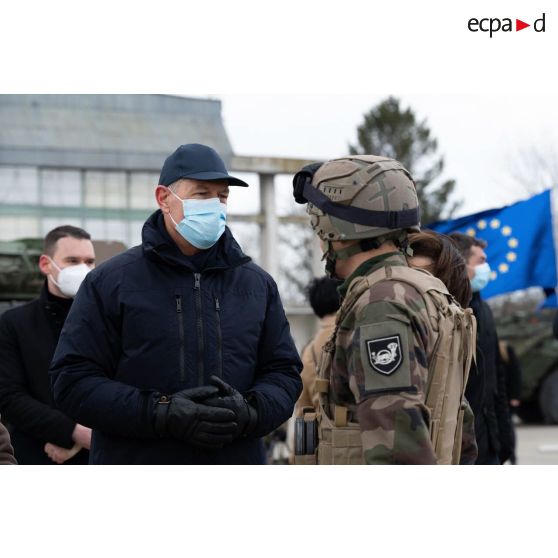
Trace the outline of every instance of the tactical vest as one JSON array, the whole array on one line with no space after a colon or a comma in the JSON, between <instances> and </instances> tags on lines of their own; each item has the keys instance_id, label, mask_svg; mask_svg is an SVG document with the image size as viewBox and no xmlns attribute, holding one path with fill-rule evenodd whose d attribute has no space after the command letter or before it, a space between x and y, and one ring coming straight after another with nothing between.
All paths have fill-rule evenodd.
<instances>
[{"instance_id":1,"label":"tactical vest","mask_svg":"<svg viewBox=\"0 0 558 558\"><path fill-rule=\"evenodd\" d=\"M317 415L319 442L317 456L318 464L363 464L364 460L359 423L349 421L348 408L329 402L329 389L331 368L339 326L361 296L381 281L394 280L410 284L421 293L425 302L430 324L435 337L432 351L428 358L428 377L425 395L425 404L430 412L430 436L438 464L458 464L460 459L464 411L466 407L464 394L472 359L474 358L476 338L476 322L471 309L462 309L455 301L441 281L425 271L403 266L385 266L366 276L355 279L351 284L342 305L337 314L334 333L323 349L318 372L316 387L320 395Z\"/></svg>"}]
</instances>

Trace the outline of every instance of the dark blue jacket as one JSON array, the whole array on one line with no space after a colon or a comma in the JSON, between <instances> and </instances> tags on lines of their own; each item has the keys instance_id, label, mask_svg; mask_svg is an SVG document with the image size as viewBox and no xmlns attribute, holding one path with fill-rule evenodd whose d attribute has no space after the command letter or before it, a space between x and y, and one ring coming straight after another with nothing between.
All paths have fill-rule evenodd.
<instances>
[{"instance_id":1,"label":"dark blue jacket","mask_svg":"<svg viewBox=\"0 0 558 558\"><path fill-rule=\"evenodd\" d=\"M88 274L77 295L62 332L51 367L54 397L58 406L77 421L94 429L90 462L112 464L252 464L264 462L263 446L259 438L276 428L290 417L301 388L300 371L302 366L289 331L289 327L274 280L244 255L228 229L214 247L191 258L184 256L165 230L162 215L158 210L146 222L142 232L143 244L115 257ZM218 375L242 392L254 393L260 421L252 437L240 439L218 451L205 451L179 441L153 438L151 425L153 392L171 394L179 390L207 384L212 374Z\"/></svg>"}]
</instances>

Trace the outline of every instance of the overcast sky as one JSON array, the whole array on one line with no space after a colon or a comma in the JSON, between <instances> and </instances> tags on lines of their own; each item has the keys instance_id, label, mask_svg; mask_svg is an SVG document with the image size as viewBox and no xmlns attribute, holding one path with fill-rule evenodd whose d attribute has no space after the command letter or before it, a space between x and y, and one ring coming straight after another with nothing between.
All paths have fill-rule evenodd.
<instances>
[{"instance_id":1,"label":"overcast sky","mask_svg":"<svg viewBox=\"0 0 558 558\"><path fill-rule=\"evenodd\" d=\"M521 152L535 147L549 152L558 138L558 98L554 95L399 95L404 107L410 106L419 119L426 119L445 159L446 165L444 177L457 179L456 197L465 201L457 216L508 204L530 195L512 179L509 167ZM235 153L241 155L264 155L324 159L341 156L348 153L348 144L356 140L356 128L361 123L363 114L386 95L322 96L275 95L220 95L212 97L222 99L224 122Z\"/></svg>"}]
</instances>

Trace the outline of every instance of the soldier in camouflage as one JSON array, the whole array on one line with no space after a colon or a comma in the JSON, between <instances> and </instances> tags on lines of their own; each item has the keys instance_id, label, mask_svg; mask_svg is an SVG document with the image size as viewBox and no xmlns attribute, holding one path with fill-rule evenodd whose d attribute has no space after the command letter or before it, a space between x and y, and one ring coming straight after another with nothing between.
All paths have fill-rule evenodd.
<instances>
[{"instance_id":1,"label":"soldier in camouflage","mask_svg":"<svg viewBox=\"0 0 558 558\"><path fill-rule=\"evenodd\" d=\"M433 379L429 371L434 358L445 357L436 346L438 335L424 289L417 286L425 284L452 300L443 283L425 271L409 268L406 256L408 233L421 230L417 195L412 177L400 163L392 159L368 155L356 155L304 168L294 178L295 201L306 203L312 226L322 241L328 274L345 280L340 288L343 304L337 316L336 332L326 347L320 366L321 390L325 395L318 453L320 463L416 464L459 463L459 452L450 446L461 443L464 417L470 416L470 410L463 396L468 364L462 364L460 373L446 376L439 399L451 401L434 421L433 410L437 405L427 405L427 395ZM467 331L469 344L474 343L474 333ZM331 448L342 439L342 450ZM470 460L470 436L466 437Z\"/></svg>"}]
</instances>

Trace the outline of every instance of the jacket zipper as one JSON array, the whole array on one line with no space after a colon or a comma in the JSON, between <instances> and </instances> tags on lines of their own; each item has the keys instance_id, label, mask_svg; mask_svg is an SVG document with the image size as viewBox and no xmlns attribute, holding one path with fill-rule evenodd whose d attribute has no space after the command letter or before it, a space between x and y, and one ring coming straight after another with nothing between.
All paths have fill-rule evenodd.
<instances>
[{"instance_id":1,"label":"jacket zipper","mask_svg":"<svg viewBox=\"0 0 558 558\"><path fill-rule=\"evenodd\" d=\"M201 386L204 384L204 351L203 328L202 306L201 293L201 288L200 284L201 280L201 273L194 273L195 282L194 282L196 317L198 343L198 385Z\"/></svg>"},{"instance_id":2,"label":"jacket zipper","mask_svg":"<svg viewBox=\"0 0 558 558\"><path fill-rule=\"evenodd\" d=\"M221 378L223 377L222 366L222 336L220 314L220 305L219 301L216 297L215 300L216 323L217 329L217 376Z\"/></svg>"},{"instance_id":3,"label":"jacket zipper","mask_svg":"<svg viewBox=\"0 0 558 558\"><path fill-rule=\"evenodd\" d=\"M182 383L185 379L185 358L184 335L184 326L182 314L182 295L175 295L176 301L176 310L178 323L179 337L179 356L180 380Z\"/></svg>"}]
</instances>

